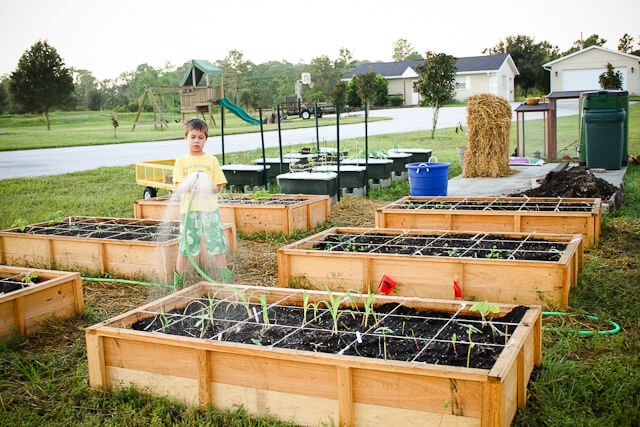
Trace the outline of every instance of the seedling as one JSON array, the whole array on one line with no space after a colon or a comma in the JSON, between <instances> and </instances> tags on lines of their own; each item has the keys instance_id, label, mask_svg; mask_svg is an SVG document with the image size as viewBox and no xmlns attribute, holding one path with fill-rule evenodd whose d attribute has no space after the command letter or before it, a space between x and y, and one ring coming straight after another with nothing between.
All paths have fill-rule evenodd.
<instances>
[{"instance_id":1,"label":"seedling","mask_svg":"<svg viewBox=\"0 0 640 427\"><path fill-rule=\"evenodd\" d=\"M495 314L499 313L499 308L495 305L490 303L486 301L479 302L473 305L470 309L472 311L476 311L480 313L482 317L482 326L484 327L486 324L486 318L489 313Z\"/></svg>"},{"instance_id":2,"label":"seedling","mask_svg":"<svg viewBox=\"0 0 640 427\"><path fill-rule=\"evenodd\" d=\"M57 222L62 222L65 218L62 210L56 210L58 211L48 213L45 217L44 221L48 222L49 225L53 224Z\"/></svg>"},{"instance_id":3,"label":"seedling","mask_svg":"<svg viewBox=\"0 0 640 427\"><path fill-rule=\"evenodd\" d=\"M340 302L342 299L342 295L336 295L335 297L329 288L327 288L327 293L328 301L322 301L329 310L329 314L330 313L333 320L333 333L337 335L338 329L338 319L344 314L340 310Z\"/></svg>"},{"instance_id":4,"label":"seedling","mask_svg":"<svg viewBox=\"0 0 640 427\"><path fill-rule=\"evenodd\" d=\"M447 253L449 257L457 257L459 255L457 249L454 248L454 249L447 250Z\"/></svg>"},{"instance_id":5,"label":"seedling","mask_svg":"<svg viewBox=\"0 0 640 427\"><path fill-rule=\"evenodd\" d=\"M373 332L377 334L382 334L383 338L383 352L384 358L386 361L387 357L386 336L386 334L394 333L392 332L394 331L387 327L379 327Z\"/></svg>"},{"instance_id":6,"label":"seedling","mask_svg":"<svg viewBox=\"0 0 640 427\"><path fill-rule=\"evenodd\" d=\"M263 345L261 341L261 340L254 338L252 338L251 341L254 345L261 346Z\"/></svg>"},{"instance_id":7,"label":"seedling","mask_svg":"<svg viewBox=\"0 0 640 427\"><path fill-rule=\"evenodd\" d=\"M262 308L262 314L263 322L266 326L270 324L267 307L268 307L267 300L267 296L262 294L259 298L260 303Z\"/></svg>"},{"instance_id":8,"label":"seedling","mask_svg":"<svg viewBox=\"0 0 640 427\"><path fill-rule=\"evenodd\" d=\"M451 337L452 344L454 352L457 355L456 343L457 339L457 334L455 333L453 333Z\"/></svg>"},{"instance_id":9,"label":"seedling","mask_svg":"<svg viewBox=\"0 0 640 427\"><path fill-rule=\"evenodd\" d=\"M376 316L374 310L374 303L376 299L376 295L369 291L367 295L367 298L363 300L363 307L365 312L363 318L363 323L362 323L364 327L368 327L368 321L370 316L372 315L377 325Z\"/></svg>"},{"instance_id":10,"label":"seedling","mask_svg":"<svg viewBox=\"0 0 640 427\"><path fill-rule=\"evenodd\" d=\"M249 299L241 290L231 287L227 288L225 288L231 290L234 294L236 298L244 308L249 318L252 317L252 312L250 306Z\"/></svg>"},{"instance_id":11,"label":"seedling","mask_svg":"<svg viewBox=\"0 0 640 427\"><path fill-rule=\"evenodd\" d=\"M167 317L163 310L162 309L159 315L159 319L161 324L162 325L160 330L164 332L173 322L171 318Z\"/></svg>"},{"instance_id":12,"label":"seedling","mask_svg":"<svg viewBox=\"0 0 640 427\"><path fill-rule=\"evenodd\" d=\"M468 336L469 342L467 357L467 362L466 367L469 368L470 362L470 358L471 350L475 347L475 343L472 340L472 336L471 338L472 333L479 333L483 332L472 325L463 325L467 328L466 331Z\"/></svg>"},{"instance_id":13,"label":"seedling","mask_svg":"<svg viewBox=\"0 0 640 427\"><path fill-rule=\"evenodd\" d=\"M303 320L302 325L306 324L307 320L307 313L309 306L309 300L310 294L306 293L308 292L303 292Z\"/></svg>"},{"instance_id":14,"label":"seedling","mask_svg":"<svg viewBox=\"0 0 640 427\"><path fill-rule=\"evenodd\" d=\"M501 259L503 258L501 253L497 248L495 245L493 245L491 251L487 254L485 256L486 258L491 259Z\"/></svg>"},{"instance_id":15,"label":"seedling","mask_svg":"<svg viewBox=\"0 0 640 427\"><path fill-rule=\"evenodd\" d=\"M24 272L26 273L22 273L22 275L21 282L26 285L30 285L35 283L35 279L37 279L39 275L35 272Z\"/></svg>"}]
</instances>

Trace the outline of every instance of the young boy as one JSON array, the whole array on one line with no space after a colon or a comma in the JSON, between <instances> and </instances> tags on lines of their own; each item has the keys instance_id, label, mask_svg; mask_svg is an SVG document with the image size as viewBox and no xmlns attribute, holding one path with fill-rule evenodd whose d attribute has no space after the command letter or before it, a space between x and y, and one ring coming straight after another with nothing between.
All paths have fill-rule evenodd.
<instances>
[{"instance_id":1,"label":"young boy","mask_svg":"<svg viewBox=\"0 0 640 427\"><path fill-rule=\"evenodd\" d=\"M225 254L227 247L217 201L217 194L227 182L223 172L216 157L203 151L208 138L208 125L201 119L191 119L185 125L185 140L188 145L188 153L176 160L173 171L173 181L183 193L180 208L180 225L179 252L176 263L176 273L174 277L174 285L180 287L184 286L184 275L189 252L199 264L199 255L204 251L212 257L213 264L219 272L227 266ZM203 181L211 184L211 191L195 188L198 184L202 185ZM191 184L190 188L182 188L179 184L187 181ZM206 179L199 179L194 174L202 173L206 175ZM187 224L185 228L185 219Z\"/></svg>"}]
</instances>

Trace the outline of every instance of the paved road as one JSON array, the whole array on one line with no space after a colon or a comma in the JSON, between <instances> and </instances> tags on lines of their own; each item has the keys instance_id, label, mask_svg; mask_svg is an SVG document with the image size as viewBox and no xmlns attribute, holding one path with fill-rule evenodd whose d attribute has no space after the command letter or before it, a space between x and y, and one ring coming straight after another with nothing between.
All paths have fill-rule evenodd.
<instances>
[{"instance_id":1,"label":"paved road","mask_svg":"<svg viewBox=\"0 0 640 427\"><path fill-rule=\"evenodd\" d=\"M0 152L0 179L54 175L93 169L106 166L121 166L130 165L140 161L176 158L186 152L183 140L163 141L90 146ZM375 110L370 113L371 117L389 117L393 119L369 123L369 135L376 135L427 130L431 128L432 108L397 109ZM225 153L255 149L261 146L260 133L225 135ZM303 144L315 145L315 127L287 130L281 133L285 152L288 145ZM440 109L437 127L442 128L456 127L460 122L466 126L466 107L452 107ZM364 124L340 125L340 139L364 138ZM336 126L326 126L319 128L320 143L336 141ZM207 145L207 152L214 154L221 154L221 137L211 137ZM278 147L277 131L264 132L265 147ZM569 104L559 109L559 116L576 114L578 107ZM528 114L527 119L535 119L534 114Z\"/></svg>"}]
</instances>

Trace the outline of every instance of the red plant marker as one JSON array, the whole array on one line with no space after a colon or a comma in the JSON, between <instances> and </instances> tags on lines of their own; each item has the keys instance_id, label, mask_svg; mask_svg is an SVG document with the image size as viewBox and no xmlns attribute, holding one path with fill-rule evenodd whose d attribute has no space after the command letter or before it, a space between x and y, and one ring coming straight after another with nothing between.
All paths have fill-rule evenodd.
<instances>
[{"instance_id":1,"label":"red plant marker","mask_svg":"<svg viewBox=\"0 0 640 427\"><path fill-rule=\"evenodd\" d=\"M383 275L378 287L378 290L386 295L389 295L392 291L395 286L396 286L396 282L392 279L386 275Z\"/></svg>"},{"instance_id":2,"label":"red plant marker","mask_svg":"<svg viewBox=\"0 0 640 427\"><path fill-rule=\"evenodd\" d=\"M454 293L456 298L463 298L463 295L461 290L457 282L457 281L454 280L453 285Z\"/></svg>"}]
</instances>

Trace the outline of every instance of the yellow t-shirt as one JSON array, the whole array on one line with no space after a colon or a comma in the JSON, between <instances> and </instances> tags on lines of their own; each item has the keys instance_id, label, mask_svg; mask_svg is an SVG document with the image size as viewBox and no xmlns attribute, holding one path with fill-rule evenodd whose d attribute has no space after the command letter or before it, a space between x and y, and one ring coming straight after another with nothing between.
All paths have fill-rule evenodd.
<instances>
[{"instance_id":1,"label":"yellow t-shirt","mask_svg":"<svg viewBox=\"0 0 640 427\"><path fill-rule=\"evenodd\" d=\"M227 181L216 157L210 154L206 154L199 156L193 156L188 154L177 159L174 165L173 174L173 181L176 185L183 181L189 175L198 172L206 174L211 180L212 184L220 186L227 184ZM199 211L215 211L218 207L218 199L217 194L213 194L204 200L200 198L194 198L190 209L192 212ZM187 212L188 202L188 197L183 197L180 210L181 214Z\"/></svg>"}]
</instances>

